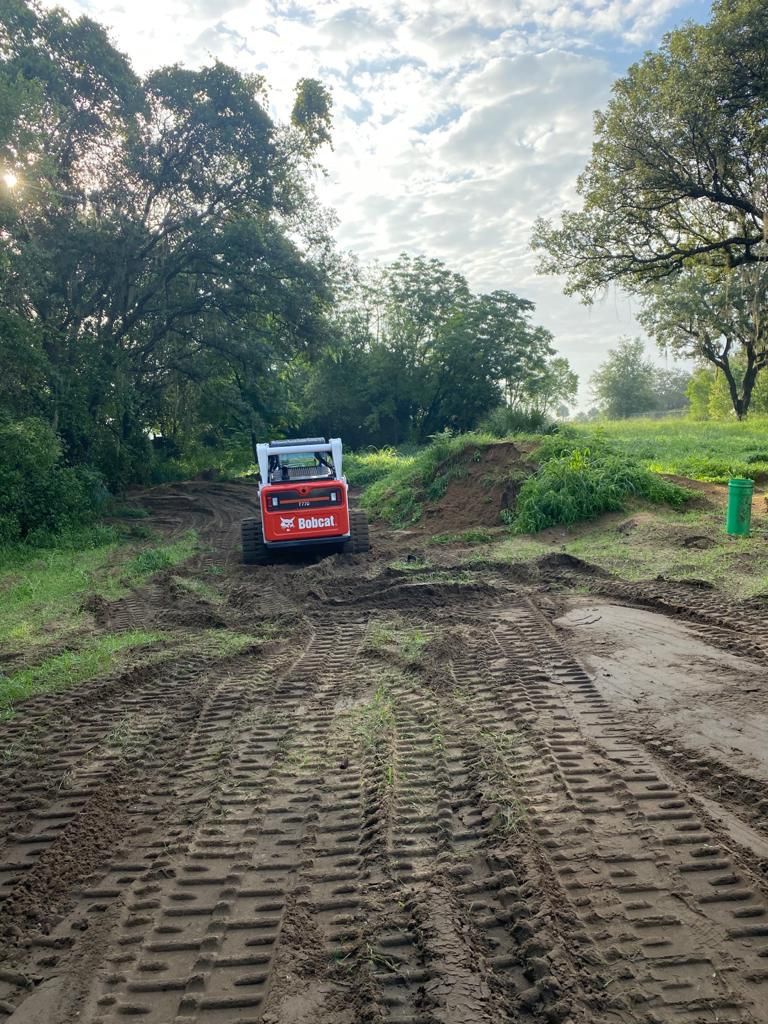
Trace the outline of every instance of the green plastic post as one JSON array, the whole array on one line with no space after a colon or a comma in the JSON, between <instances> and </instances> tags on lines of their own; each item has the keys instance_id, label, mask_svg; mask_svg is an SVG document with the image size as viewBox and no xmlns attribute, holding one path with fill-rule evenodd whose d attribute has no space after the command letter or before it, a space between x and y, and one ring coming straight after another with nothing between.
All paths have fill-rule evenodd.
<instances>
[{"instance_id":1,"label":"green plastic post","mask_svg":"<svg viewBox=\"0 0 768 1024\"><path fill-rule=\"evenodd\" d=\"M751 479L741 478L733 478L729 480L726 522L726 531L729 535L740 536L748 536L750 532L752 496L754 483Z\"/></svg>"}]
</instances>

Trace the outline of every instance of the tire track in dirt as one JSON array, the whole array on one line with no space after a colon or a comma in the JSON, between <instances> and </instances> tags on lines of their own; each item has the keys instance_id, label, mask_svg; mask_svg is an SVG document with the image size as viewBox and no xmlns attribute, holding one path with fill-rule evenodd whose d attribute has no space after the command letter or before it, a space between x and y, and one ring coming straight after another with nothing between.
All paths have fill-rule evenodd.
<instances>
[{"instance_id":1,"label":"tire track in dirt","mask_svg":"<svg viewBox=\"0 0 768 1024\"><path fill-rule=\"evenodd\" d=\"M287 616L279 643L220 664L196 655L30 703L11 735L45 737L46 748L37 758L15 759L8 781L5 862L24 864L9 892L31 879L50 895L51 867L85 854L72 876L59 871L62 920L23 925L14 965L21 975L65 979L50 1024L116 1024L132 1015L154 1024L456 1024L527 1020L543 1024L697 1024L705 1020L768 1024L768 918L764 885L722 830L701 814L686 786L675 779L606 702L533 602L503 585L398 580L331 559L305 572L261 572L238 583L238 615L250 615L250 601L293 600L309 617ZM392 608L432 641L422 662L375 654L366 642L371 616Z\"/></svg>"},{"instance_id":2,"label":"tire track in dirt","mask_svg":"<svg viewBox=\"0 0 768 1024\"><path fill-rule=\"evenodd\" d=\"M131 498L139 502L150 514L150 525L173 537L194 528L206 549L200 560L201 566L225 563L233 564L239 561L239 540L241 519L253 515L258 503L256 484L212 483L201 480L161 486L131 493Z\"/></svg>"},{"instance_id":3,"label":"tire track in dirt","mask_svg":"<svg viewBox=\"0 0 768 1024\"><path fill-rule=\"evenodd\" d=\"M0 776L3 792L0 850L2 857L0 900L12 893L20 878L30 875L39 859L55 860L57 847L80 816L88 814L92 803L104 803L103 789L116 793L126 787L135 787L137 775L147 777L172 759L173 749L193 722L206 684L210 661L203 657L186 657L169 664L143 665L68 692L27 701L23 712L3 728L8 760ZM149 800L131 809L123 827L140 827L144 816L153 814L154 807Z\"/></svg>"},{"instance_id":4,"label":"tire track in dirt","mask_svg":"<svg viewBox=\"0 0 768 1024\"><path fill-rule=\"evenodd\" d=\"M541 580L561 586L578 585L593 593L611 597L626 605L653 609L675 618L682 618L701 628L708 642L750 658L768 660L768 627L762 602L754 600L735 602L713 587L663 579L632 582L621 580L568 555L554 555L539 560L537 575Z\"/></svg>"},{"instance_id":5,"label":"tire track in dirt","mask_svg":"<svg viewBox=\"0 0 768 1024\"><path fill-rule=\"evenodd\" d=\"M764 782L738 771L715 758L685 748L669 736L644 732L642 743L652 751L653 755L695 788L698 794L704 795L731 813L737 811L740 818L764 835L768 835L768 792ZM768 863L764 869L768 875Z\"/></svg>"},{"instance_id":6,"label":"tire track in dirt","mask_svg":"<svg viewBox=\"0 0 768 1024\"><path fill-rule=\"evenodd\" d=\"M547 814L545 825L566 840L557 855L567 863L558 871L591 937L610 967L611 988L625 1004L657 1008L681 1021L696 1021L703 1012L718 1013L720 1020L762 1021L768 1018L765 962L768 916L759 880L737 870L726 846L701 823L695 807L666 777L599 695L591 680L549 633L542 617L521 609L509 623L494 630L498 644L513 664L535 651L549 680L539 682L538 691L553 716L563 716L568 724L543 735L570 803L559 815ZM536 729L543 728L541 708Z\"/></svg>"},{"instance_id":7,"label":"tire track in dirt","mask_svg":"<svg viewBox=\"0 0 768 1024\"><path fill-rule=\"evenodd\" d=\"M230 710L237 723L227 741L227 768L189 838L179 842L154 869L162 868L162 878L138 878L122 916L114 971L104 974L86 1002L81 1018L86 1021L119 1021L127 1015L139 1015L148 1022L180 1020L231 1021L258 1020L272 980L272 966L279 949L284 915L300 875L302 839L314 819L322 777L317 774L316 759L326 724L322 708L328 698L320 679L349 665L362 628L348 625L311 636L307 650L290 671L246 707ZM212 748L207 737L199 753Z\"/></svg>"}]
</instances>

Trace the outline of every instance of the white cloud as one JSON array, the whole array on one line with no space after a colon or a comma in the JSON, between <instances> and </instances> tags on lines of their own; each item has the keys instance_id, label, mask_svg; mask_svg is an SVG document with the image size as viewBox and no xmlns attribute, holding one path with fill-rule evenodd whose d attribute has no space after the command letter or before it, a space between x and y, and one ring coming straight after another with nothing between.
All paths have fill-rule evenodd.
<instances>
[{"instance_id":1,"label":"white cloud","mask_svg":"<svg viewBox=\"0 0 768 1024\"><path fill-rule=\"evenodd\" d=\"M615 298L588 311L562 295L558 281L537 277L528 243L534 217L555 214L575 200L574 181L589 155L593 110L607 103L613 78L646 46L653 45L668 19L683 6L705 18L708 0L476 0L469 6L446 0L130 0L62 0L71 13L86 13L108 25L116 42L141 70L178 61L199 65L214 56L266 76L275 115L286 117L298 77L321 76L333 91L335 106L334 151L325 157L329 176L318 184L324 198L339 211L338 241L363 256L387 259L404 250L434 254L465 273L475 289L508 288L536 301L538 320L555 331L558 345L585 379L619 335L637 331L627 299Z\"/></svg>"}]
</instances>

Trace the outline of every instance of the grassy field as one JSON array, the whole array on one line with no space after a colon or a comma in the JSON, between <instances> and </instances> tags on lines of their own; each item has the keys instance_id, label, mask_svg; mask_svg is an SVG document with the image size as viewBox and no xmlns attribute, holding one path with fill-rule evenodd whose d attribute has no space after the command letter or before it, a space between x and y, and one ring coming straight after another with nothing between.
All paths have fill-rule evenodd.
<instances>
[{"instance_id":1,"label":"grassy field","mask_svg":"<svg viewBox=\"0 0 768 1024\"><path fill-rule=\"evenodd\" d=\"M99 528L61 539L58 548L30 549L19 546L0 551L0 714L20 698L82 681L95 675L123 655L156 641L156 633L126 633L116 637L95 637L89 634L90 617L83 609L83 602L94 593L115 600L162 568L171 567L189 558L197 548L197 537L191 532L170 543L157 543L156 538L120 539L113 530Z\"/></svg>"},{"instance_id":2,"label":"grassy field","mask_svg":"<svg viewBox=\"0 0 768 1024\"><path fill-rule=\"evenodd\" d=\"M745 421L695 421L681 418L608 421L598 426L576 424L575 429L587 439L594 436L607 438L622 451L637 458L653 472L679 475L702 481L723 483L735 476L757 477L768 476L768 416L749 418Z\"/></svg>"},{"instance_id":3,"label":"grassy field","mask_svg":"<svg viewBox=\"0 0 768 1024\"><path fill-rule=\"evenodd\" d=\"M761 517L753 522L753 533L747 538L730 537L724 533L722 511L718 509L698 509L680 512L659 507L630 510L627 515L613 514L579 526L548 530L536 535L498 536L496 543L479 548L468 548L462 557L470 564L475 561L505 564L530 561L554 552L565 552L628 580L652 579L660 576L672 580L700 580L714 585L734 597L743 599L768 595L768 519Z\"/></svg>"},{"instance_id":4,"label":"grassy field","mask_svg":"<svg viewBox=\"0 0 768 1024\"><path fill-rule=\"evenodd\" d=\"M618 449L606 434L586 433L569 429L550 435L526 436L511 440L527 442L516 451L515 460L493 470L494 482L515 482L518 486L515 506L501 508L499 520L518 533L530 533L546 527L591 519L604 512L622 510L629 499L640 496L653 503L682 506L688 493L656 476L635 457ZM362 504L374 518L382 519L396 527L406 527L420 522L425 506L438 504L452 481L468 478L474 465L491 470L495 447L505 441L478 432L454 436L442 435L414 455L399 460L396 453L386 452L386 471L372 480L363 493ZM491 487L488 472L474 482L477 488Z\"/></svg>"},{"instance_id":5,"label":"grassy field","mask_svg":"<svg viewBox=\"0 0 768 1024\"><path fill-rule=\"evenodd\" d=\"M596 424L566 424L563 429L574 433L587 448L595 439L609 441L620 451L640 461L643 466L657 473L674 474L706 482L724 483L733 476L759 477L768 474L768 417L760 416L741 422L735 420L702 422L680 418L607 421ZM393 448L345 454L346 472L351 484L366 487L384 477L395 468L413 465L416 457L413 452L403 455ZM535 441L538 435L521 435L524 440Z\"/></svg>"},{"instance_id":6,"label":"grassy field","mask_svg":"<svg viewBox=\"0 0 768 1024\"><path fill-rule=\"evenodd\" d=\"M519 494L516 515L507 517L508 530L469 529L425 538L438 561L442 546L464 545L463 559L506 563L533 559L553 551L564 551L627 579L664 577L704 580L741 599L768 594L768 518L756 510L750 538L736 538L725 535L720 498L706 508L699 502L680 502L678 494L667 492L656 474L662 473L722 485L732 476L748 476L764 483L768 475L768 417L756 417L748 421L698 422L681 419L613 421L595 425L567 425L555 438L526 436L522 440L540 443L541 467ZM363 499L373 513L398 526L418 521L420 499L439 494L446 477L458 471L446 457L472 451L470 436L402 459L393 450L355 456L354 471L371 478ZM560 453L574 443L581 454L575 461Z\"/></svg>"}]
</instances>

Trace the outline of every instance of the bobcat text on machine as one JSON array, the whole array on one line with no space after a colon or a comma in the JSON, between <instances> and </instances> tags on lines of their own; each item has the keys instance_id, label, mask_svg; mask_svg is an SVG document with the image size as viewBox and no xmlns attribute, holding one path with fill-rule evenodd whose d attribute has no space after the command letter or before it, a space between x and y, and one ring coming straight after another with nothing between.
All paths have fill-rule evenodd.
<instances>
[{"instance_id":1,"label":"bobcat text on machine","mask_svg":"<svg viewBox=\"0 0 768 1024\"><path fill-rule=\"evenodd\" d=\"M355 553L369 551L368 519L362 510L349 508L347 479L342 475L342 443L340 439L305 438L269 442L256 445L260 475L259 494L259 516L242 520L243 562L250 564L265 564L274 552L307 547Z\"/></svg>"}]
</instances>

